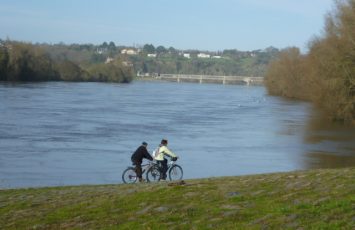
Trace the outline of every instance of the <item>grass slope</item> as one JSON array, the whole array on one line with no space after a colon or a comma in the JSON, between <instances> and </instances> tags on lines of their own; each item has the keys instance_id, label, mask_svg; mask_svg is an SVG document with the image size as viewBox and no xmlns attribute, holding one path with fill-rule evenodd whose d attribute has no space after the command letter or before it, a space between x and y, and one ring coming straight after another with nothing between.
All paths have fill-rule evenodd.
<instances>
[{"instance_id":1,"label":"grass slope","mask_svg":"<svg viewBox=\"0 0 355 230\"><path fill-rule=\"evenodd\" d=\"M127 185L110 185L40 188L5 190L0 190L0 229L276 229L355 229L355 168L344 169L327 169L258 175L188 180L183 185L175 183L150 183Z\"/></svg>"}]
</instances>

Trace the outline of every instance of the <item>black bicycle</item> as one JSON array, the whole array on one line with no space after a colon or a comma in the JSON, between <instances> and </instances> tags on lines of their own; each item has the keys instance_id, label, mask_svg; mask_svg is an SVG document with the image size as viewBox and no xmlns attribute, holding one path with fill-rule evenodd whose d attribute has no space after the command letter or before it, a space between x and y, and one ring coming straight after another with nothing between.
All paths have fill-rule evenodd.
<instances>
[{"instance_id":1,"label":"black bicycle","mask_svg":"<svg viewBox=\"0 0 355 230\"><path fill-rule=\"evenodd\" d=\"M123 182L129 184L137 182L138 177L137 177L135 169L135 167L131 166L129 166L124 170L122 174L122 178ZM152 167L156 163L152 162L150 162L146 164L142 164L142 175Z\"/></svg>"},{"instance_id":2,"label":"black bicycle","mask_svg":"<svg viewBox=\"0 0 355 230\"><path fill-rule=\"evenodd\" d=\"M168 164L168 169L167 173L170 181L177 180L181 180L183 177L183 170L181 166L177 164L176 165L176 161L170 161ZM147 181L158 181L160 180L161 170L160 165L159 167L158 163L154 163L148 170L146 174L146 177Z\"/></svg>"},{"instance_id":3,"label":"black bicycle","mask_svg":"<svg viewBox=\"0 0 355 230\"><path fill-rule=\"evenodd\" d=\"M142 165L142 174L143 176L145 172L146 174L146 181L149 182L159 181L160 179L161 170L160 167L157 162L151 162ZM175 161L170 161L168 164L168 169L167 173L168 173L169 180L173 181L174 180L181 180L183 177L183 170L181 166L175 163ZM136 183L138 178L135 171L135 167L131 166L124 170L122 174L122 179L124 183L129 183L127 184Z\"/></svg>"}]
</instances>

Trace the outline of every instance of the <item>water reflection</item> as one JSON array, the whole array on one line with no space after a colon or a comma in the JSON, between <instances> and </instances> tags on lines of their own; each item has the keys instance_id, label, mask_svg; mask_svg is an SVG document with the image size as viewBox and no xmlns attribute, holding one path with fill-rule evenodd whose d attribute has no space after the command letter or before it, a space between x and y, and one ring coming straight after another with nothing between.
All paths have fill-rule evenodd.
<instances>
[{"instance_id":1,"label":"water reflection","mask_svg":"<svg viewBox=\"0 0 355 230\"><path fill-rule=\"evenodd\" d=\"M307 153L309 160L308 158L307 164L307 168L334 168L347 167L351 167L355 165L355 156L339 155L339 153L333 152L332 153L328 152L311 152Z\"/></svg>"},{"instance_id":2,"label":"water reflection","mask_svg":"<svg viewBox=\"0 0 355 230\"><path fill-rule=\"evenodd\" d=\"M317 108L313 108L304 133L304 140L308 145L308 150L305 154L306 159L305 162L305 168L332 168L354 166L355 164L355 127L347 126L342 124L330 122L326 115Z\"/></svg>"}]
</instances>

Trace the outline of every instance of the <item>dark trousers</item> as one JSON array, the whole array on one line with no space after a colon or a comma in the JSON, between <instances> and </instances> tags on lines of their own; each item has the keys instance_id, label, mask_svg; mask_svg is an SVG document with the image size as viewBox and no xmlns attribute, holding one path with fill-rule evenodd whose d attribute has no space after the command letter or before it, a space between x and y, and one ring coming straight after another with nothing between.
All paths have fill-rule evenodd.
<instances>
[{"instance_id":1,"label":"dark trousers","mask_svg":"<svg viewBox=\"0 0 355 230\"><path fill-rule=\"evenodd\" d=\"M168 169L167 163L167 159L162 160L164 161L157 161L159 165L160 171L161 172L160 179L161 179L165 180L167 176L166 174Z\"/></svg>"},{"instance_id":2,"label":"dark trousers","mask_svg":"<svg viewBox=\"0 0 355 230\"><path fill-rule=\"evenodd\" d=\"M142 169L141 162L138 162L132 161L133 163L134 166L135 164L135 170L136 174L139 179L140 182L142 179Z\"/></svg>"}]
</instances>

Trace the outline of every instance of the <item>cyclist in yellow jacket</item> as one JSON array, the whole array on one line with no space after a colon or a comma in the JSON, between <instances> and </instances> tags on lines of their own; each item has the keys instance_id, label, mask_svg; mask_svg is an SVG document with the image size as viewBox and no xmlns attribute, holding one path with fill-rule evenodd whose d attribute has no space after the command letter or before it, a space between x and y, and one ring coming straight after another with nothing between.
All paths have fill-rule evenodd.
<instances>
[{"instance_id":1,"label":"cyclist in yellow jacket","mask_svg":"<svg viewBox=\"0 0 355 230\"><path fill-rule=\"evenodd\" d=\"M168 168L167 164L167 160L164 156L166 155L171 157L173 161L176 161L178 157L177 156L177 155L167 148L168 142L165 138L161 142L158 152L158 153L155 157L155 159L158 163L161 169L160 179L161 181L165 181L167 176L166 173Z\"/></svg>"}]
</instances>

